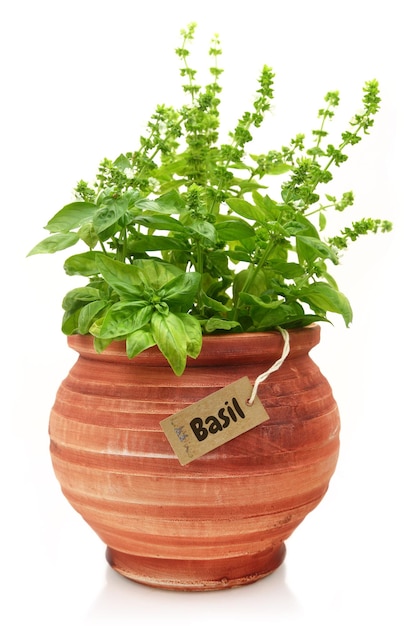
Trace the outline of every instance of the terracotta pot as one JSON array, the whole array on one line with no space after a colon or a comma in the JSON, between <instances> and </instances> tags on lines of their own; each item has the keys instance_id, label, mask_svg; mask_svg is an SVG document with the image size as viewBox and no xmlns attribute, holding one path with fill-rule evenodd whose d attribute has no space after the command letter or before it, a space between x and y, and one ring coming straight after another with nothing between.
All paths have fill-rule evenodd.
<instances>
[{"instance_id":1,"label":"terracotta pot","mask_svg":"<svg viewBox=\"0 0 417 626\"><path fill-rule=\"evenodd\" d=\"M70 336L68 344L79 353L79 358L60 387L50 417L51 454L55 473L68 500L107 545L106 557L112 567L126 577L147 585L180 590L201 590L222 589L254 582L275 570L284 561L285 541L303 519L323 498L336 465L339 447L339 413L328 382L309 356L309 350L319 342L320 326L290 331L290 353L281 368L260 385L258 395L270 417L267 421L185 466L181 466L160 426L161 420L244 376L252 382L282 354L283 340L278 332L205 337L201 355L190 363L182 377L175 376L157 349L150 349L130 361L125 355L123 342L116 342L100 355L96 354L90 336Z\"/></svg>"}]
</instances>

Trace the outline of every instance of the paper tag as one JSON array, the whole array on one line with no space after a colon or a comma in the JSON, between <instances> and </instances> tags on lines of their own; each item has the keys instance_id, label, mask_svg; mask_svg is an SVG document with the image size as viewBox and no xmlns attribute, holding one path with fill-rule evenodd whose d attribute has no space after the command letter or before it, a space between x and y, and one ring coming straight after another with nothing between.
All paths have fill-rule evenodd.
<instances>
[{"instance_id":1,"label":"paper tag","mask_svg":"<svg viewBox=\"0 0 417 626\"><path fill-rule=\"evenodd\" d=\"M178 412L160 422L161 426L181 465L185 465L269 419L269 417L257 395L251 407L245 404L252 392L252 386L248 378L244 377Z\"/></svg>"}]
</instances>

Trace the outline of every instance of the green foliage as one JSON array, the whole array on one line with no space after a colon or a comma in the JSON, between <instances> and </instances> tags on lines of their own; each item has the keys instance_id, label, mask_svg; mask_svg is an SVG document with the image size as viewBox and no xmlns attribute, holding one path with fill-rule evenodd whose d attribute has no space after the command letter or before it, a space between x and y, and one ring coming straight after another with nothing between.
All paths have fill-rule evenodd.
<instances>
[{"instance_id":1,"label":"green foliage","mask_svg":"<svg viewBox=\"0 0 417 626\"><path fill-rule=\"evenodd\" d=\"M125 340L127 354L131 358L155 344L179 376L183 371L188 357L196 358L201 350L202 334L216 332L253 332L279 327L301 327L316 321L328 321L328 313L340 314L348 327L352 319L350 303L328 271L327 264L338 264L338 252L364 234L390 231L391 223L377 219L362 219L343 229L339 236L325 237L326 215L330 210L343 211L354 203L353 192L346 192L339 198L321 191L332 179L332 172L348 159L348 149L369 133L380 104L378 81L367 81L363 87L362 112L355 115L337 143L329 142L327 126L339 104L339 92L328 92L318 113L318 123L308 144L305 134L297 134L287 145L260 155L247 150L255 131L263 122L273 100L274 72L265 65L259 76L257 93L252 108L240 116L226 143L219 143L221 76L223 70L217 66L221 51L218 36L213 37L209 51L211 81L203 88L197 81L197 71L190 66L190 47L197 25L192 24L182 32L182 45L176 49L187 103L178 109L165 105L157 106L135 151L122 154L113 161L107 158L100 163L95 181L91 185L83 180L76 185L76 201L59 210L45 226L50 235L35 246L28 254L51 253L77 245L85 245L87 250L70 256L63 265L67 274L87 277L88 285L71 290L64 298L63 333L93 334L97 351L103 350L112 340ZM269 196L267 178L282 176L279 198Z\"/></svg>"}]
</instances>

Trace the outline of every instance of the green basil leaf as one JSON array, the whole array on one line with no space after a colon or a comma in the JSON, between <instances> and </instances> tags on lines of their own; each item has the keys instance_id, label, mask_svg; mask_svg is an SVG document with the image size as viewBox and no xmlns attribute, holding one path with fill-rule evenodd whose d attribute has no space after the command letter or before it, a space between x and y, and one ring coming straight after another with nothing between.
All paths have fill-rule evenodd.
<instances>
[{"instance_id":1,"label":"green basil leaf","mask_svg":"<svg viewBox=\"0 0 417 626\"><path fill-rule=\"evenodd\" d=\"M148 228L162 230L185 233L188 232L185 226L178 220L168 215L140 215L134 219L134 221L143 225Z\"/></svg>"},{"instance_id":2,"label":"green basil leaf","mask_svg":"<svg viewBox=\"0 0 417 626\"><path fill-rule=\"evenodd\" d=\"M185 313L177 314L178 318L183 322L185 331L187 338L187 345L186 347L188 356L192 358L197 358L201 350L202 344L202 333L201 326L199 322L196 318L189 314Z\"/></svg>"},{"instance_id":3,"label":"green basil leaf","mask_svg":"<svg viewBox=\"0 0 417 626\"><path fill-rule=\"evenodd\" d=\"M146 286L143 279L143 275L135 265L130 265L108 258L106 255L96 256L96 261L104 280L122 297L132 300L137 300L144 294Z\"/></svg>"},{"instance_id":4,"label":"green basil leaf","mask_svg":"<svg viewBox=\"0 0 417 626\"><path fill-rule=\"evenodd\" d=\"M139 208L141 212L146 211L154 212L158 212L159 208L159 206L155 200L153 200L146 198L141 198L137 200L136 200L134 204L134 207ZM135 216L137 212L133 210Z\"/></svg>"},{"instance_id":5,"label":"green basil leaf","mask_svg":"<svg viewBox=\"0 0 417 626\"><path fill-rule=\"evenodd\" d=\"M218 223L215 227L219 238L225 241L240 241L246 238L255 236L255 230L248 223L237 219L229 220Z\"/></svg>"},{"instance_id":6,"label":"green basil leaf","mask_svg":"<svg viewBox=\"0 0 417 626\"><path fill-rule=\"evenodd\" d=\"M247 180L242 179L234 178L234 185L238 186L241 194L244 194L255 190L262 189L266 189L267 187L259 182L252 180L247 179Z\"/></svg>"},{"instance_id":7,"label":"green basil leaf","mask_svg":"<svg viewBox=\"0 0 417 626\"><path fill-rule=\"evenodd\" d=\"M78 332L82 334L88 334L92 324L99 312L103 310L108 304L106 301L101 300L97 300L89 303L81 308L79 313L78 324Z\"/></svg>"},{"instance_id":8,"label":"green basil leaf","mask_svg":"<svg viewBox=\"0 0 417 626\"><path fill-rule=\"evenodd\" d=\"M68 292L64 297L62 304L63 309L68 312L72 312L90 302L98 300L101 300L100 293L98 289L92 287L86 286L84 287L76 288Z\"/></svg>"},{"instance_id":9,"label":"green basil leaf","mask_svg":"<svg viewBox=\"0 0 417 626\"><path fill-rule=\"evenodd\" d=\"M246 304L251 305L255 305L260 308L267 309L276 309L281 306L282 306L282 302L277 300L272 300L268 298L267 299L263 299L253 294L245 292L241 292L239 295L240 302Z\"/></svg>"},{"instance_id":10,"label":"green basil leaf","mask_svg":"<svg viewBox=\"0 0 417 626\"><path fill-rule=\"evenodd\" d=\"M102 206L97 210L93 217L93 225L96 233L100 234L118 222L123 215L128 211L128 203L127 199L122 197L118 199L112 199L108 198L104 201Z\"/></svg>"},{"instance_id":11,"label":"green basil leaf","mask_svg":"<svg viewBox=\"0 0 417 626\"><path fill-rule=\"evenodd\" d=\"M271 259L270 264L273 270L285 278L292 279L303 276L304 274L304 270L302 266L297 263L292 262L288 262L282 261L278 259Z\"/></svg>"},{"instance_id":12,"label":"green basil leaf","mask_svg":"<svg viewBox=\"0 0 417 626\"><path fill-rule=\"evenodd\" d=\"M274 302L277 306L266 308L256 306L252 307L250 313L255 329L259 331L271 329L281 326L284 321L288 320L301 318L304 314L301 304L294 302L290 304L282 302Z\"/></svg>"},{"instance_id":13,"label":"green basil leaf","mask_svg":"<svg viewBox=\"0 0 417 626\"><path fill-rule=\"evenodd\" d=\"M218 300L211 297L206 293L202 291L201 297L202 303L208 308L214 311L221 313L230 313L231 309Z\"/></svg>"},{"instance_id":14,"label":"green basil leaf","mask_svg":"<svg viewBox=\"0 0 417 626\"><path fill-rule=\"evenodd\" d=\"M196 294L200 285L201 277L199 273L193 272L180 274L172 279L156 292L158 297L165 302L169 304L170 308L173 306L178 306L184 313L192 306Z\"/></svg>"},{"instance_id":15,"label":"green basil leaf","mask_svg":"<svg viewBox=\"0 0 417 626\"><path fill-rule=\"evenodd\" d=\"M284 229L287 234L286 236L296 236L303 232L305 233L306 229L305 225L302 224L297 221L293 220L292 221L286 222L284 226Z\"/></svg>"},{"instance_id":16,"label":"green basil leaf","mask_svg":"<svg viewBox=\"0 0 417 626\"><path fill-rule=\"evenodd\" d=\"M135 206L143 211L149 211L153 213L158 213L170 215L180 213L184 207L184 201L176 190L172 190L153 200L150 200L146 198L141 198L135 202Z\"/></svg>"},{"instance_id":17,"label":"green basil leaf","mask_svg":"<svg viewBox=\"0 0 417 626\"><path fill-rule=\"evenodd\" d=\"M151 319L151 329L158 348L168 361L175 374L179 376L183 373L186 365L187 353L187 335L181 318L177 315L171 312L166 315L161 314L158 312L154 312Z\"/></svg>"},{"instance_id":18,"label":"green basil leaf","mask_svg":"<svg viewBox=\"0 0 417 626\"><path fill-rule=\"evenodd\" d=\"M323 282L316 282L301 290L299 297L310 305L314 311L317 307L320 311L325 311L334 312L342 315L347 327L351 323L353 315L349 301L345 295L328 284Z\"/></svg>"},{"instance_id":19,"label":"green basil leaf","mask_svg":"<svg viewBox=\"0 0 417 626\"><path fill-rule=\"evenodd\" d=\"M245 269L235 275L233 286L233 298L236 303L248 279L253 273L253 269ZM251 282L250 291L251 294L259 296L263 294L268 288L268 282L265 273L262 269L257 272L256 279Z\"/></svg>"},{"instance_id":20,"label":"green basil leaf","mask_svg":"<svg viewBox=\"0 0 417 626\"><path fill-rule=\"evenodd\" d=\"M170 191L162 195L155 200L160 210L162 210L171 214L179 213L184 208L185 204L184 200L179 193L175 190L170 190Z\"/></svg>"},{"instance_id":21,"label":"green basil leaf","mask_svg":"<svg viewBox=\"0 0 417 626\"><path fill-rule=\"evenodd\" d=\"M96 204L88 202L74 202L65 206L51 218L45 228L51 233L66 232L77 228L90 221L98 208Z\"/></svg>"},{"instance_id":22,"label":"green basil leaf","mask_svg":"<svg viewBox=\"0 0 417 626\"><path fill-rule=\"evenodd\" d=\"M144 284L148 286L153 291L157 291L176 276L184 274L183 270L176 266L155 258L148 259L138 259L135 261L133 266L139 274Z\"/></svg>"},{"instance_id":23,"label":"green basil leaf","mask_svg":"<svg viewBox=\"0 0 417 626\"><path fill-rule=\"evenodd\" d=\"M124 154L120 154L119 157L117 157L113 163L113 164L119 171L123 172L127 169L130 169L132 165L130 161Z\"/></svg>"},{"instance_id":24,"label":"green basil leaf","mask_svg":"<svg viewBox=\"0 0 417 626\"><path fill-rule=\"evenodd\" d=\"M63 316L61 327L62 332L66 335L70 335L74 334L78 332L78 321L81 309L80 307L74 311L70 312L66 311Z\"/></svg>"},{"instance_id":25,"label":"green basil leaf","mask_svg":"<svg viewBox=\"0 0 417 626\"><path fill-rule=\"evenodd\" d=\"M305 313L304 312L298 316L293 316L287 320L280 323L279 325L287 329L296 328L301 328L307 326L316 322L326 322L330 323L326 317L322 315L317 315Z\"/></svg>"},{"instance_id":26,"label":"green basil leaf","mask_svg":"<svg viewBox=\"0 0 417 626\"><path fill-rule=\"evenodd\" d=\"M89 222L80 227L78 231L78 235L81 240L91 249L95 247L99 239L97 234L92 223L93 222Z\"/></svg>"},{"instance_id":27,"label":"green basil leaf","mask_svg":"<svg viewBox=\"0 0 417 626\"><path fill-rule=\"evenodd\" d=\"M192 232L197 234L205 239L212 244L216 244L218 240L217 233L214 225L209 222L202 220L197 220L191 224L189 228Z\"/></svg>"},{"instance_id":28,"label":"green basil leaf","mask_svg":"<svg viewBox=\"0 0 417 626\"><path fill-rule=\"evenodd\" d=\"M240 326L239 322L215 317L211 317L211 318L207 320L204 324L204 328L205 332L210 333L214 332L218 330L231 330L232 328L236 328Z\"/></svg>"},{"instance_id":29,"label":"green basil leaf","mask_svg":"<svg viewBox=\"0 0 417 626\"><path fill-rule=\"evenodd\" d=\"M44 253L54 253L58 251L63 250L74 245L79 241L79 237L77 233L57 233L46 238L40 242L33 248L30 251L27 256Z\"/></svg>"},{"instance_id":30,"label":"green basil leaf","mask_svg":"<svg viewBox=\"0 0 417 626\"><path fill-rule=\"evenodd\" d=\"M165 316L169 314L170 310L168 304L165 302L157 302L153 305L155 309L155 310L159 312L160 314L165 315Z\"/></svg>"},{"instance_id":31,"label":"green basil leaf","mask_svg":"<svg viewBox=\"0 0 417 626\"><path fill-rule=\"evenodd\" d=\"M94 348L97 353L100 353L104 351L106 347L112 343L113 339L109 338L110 339L102 339L98 337L94 337Z\"/></svg>"},{"instance_id":32,"label":"green basil leaf","mask_svg":"<svg viewBox=\"0 0 417 626\"><path fill-rule=\"evenodd\" d=\"M149 323L153 312L153 307L145 301L123 301L116 303L110 307L103 319L100 327L99 334L100 338L114 338L126 335L142 328Z\"/></svg>"},{"instance_id":33,"label":"green basil leaf","mask_svg":"<svg viewBox=\"0 0 417 626\"><path fill-rule=\"evenodd\" d=\"M98 251L90 251L88 252L82 253L69 257L64 263L64 270L69 275L80 275L88 277L101 273L97 263L97 258L106 254Z\"/></svg>"},{"instance_id":34,"label":"green basil leaf","mask_svg":"<svg viewBox=\"0 0 417 626\"><path fill-rule=\"evenodd\" d=\"M229 198L225 200L228 205L234 212L242 217L262 223L266 222L268 218L266 212L259 207L251 204L245 200L240 198Z\"/></svg>"},{"instance_id":35,"label":"green basil leaf","mask_svg":"<svg viewBox=\"0 0 417 626\"><path fill-rule=\"evenodd\" d=\"M238 250L234 249L236 250L229 250L225 251L226 255L233 261L237 262L242 261L248 263L251 261L251 257L249 253L242 251L244 250Z\"/></svg>"},{"instance_id":36,"label":"green basil leaf","mask_svg":"<svg viewBox=\"0 0 417 626\"><path fill-rule=\"evenodd\" d=\"M210 268L208 272L213 278L217 278L228 281L232 278L233 274L233 270L229 267L227 250L222 249L216 249L212 250L205 250L205 264L206 268Z\"/></svg>"},{"instance_id":37,"label":"green basil leaf","mask_svg":"<svg viewBox=\"0 0 417 626\"><path fill-rule=\"evenodd\" d=\"M281 215L283 209L276 204L268 195L263 196L257 191L253 191L252 196L256 206L263 211L264 215L270 220L277 222Z\"/></svg>"},{"instance_id":38,"label":"green basil leaf","mask_svg":"<svg viewBox=\"0 0 417 626\"><path fill-rule=\"evenodd\" d=\"M155 341L152 334L149 330L140 329L129 334L126 338L126 351L128 358L132 358L136 356L145 350L155 345Z\"/></svg>"},{"instance_id":39,"label":"green basil leaf","mask_svg":"<svg viewBox=\"0 0 417 626\"><path fill-rule=\"evenodd\" d=\"M190 247L187 240L172 237L140 234L135 238L129 240L128 247L129 252L137 253L141 253L149 251L166 250L186 250Z\"/></svg>"},{"instance_id":40,"label":"green basil leaf","mask_svg":"<svg viewBox=\"0 0 417 626\"><path fill-rule=\"evenodd\" d=\"M310 256L310 261L317 257L324 258L329 258L333 263L338 264L338 258L333 249L328 245L319 239L312 237L301 235L297 236L297 244L302 243L303 244L315 252L315 256L314 254Z\"/></svg>"},{"instance_id":41,"label":"green basil leaf","mask_svg":"<svg viewBox=\"0 0 417 626\"><path fill-rule=\"evenodd\" d=\"M314 225L304 216L300 214L297 214L295 219L291 223L291 231L296 237L296 250L300 264L303 265L305 262L310 268L319 255L317 250L313 247L303 242L301 238L301 232L305 236L320 241L320 237L318 232Z\"/></svg>"}]
</instances>

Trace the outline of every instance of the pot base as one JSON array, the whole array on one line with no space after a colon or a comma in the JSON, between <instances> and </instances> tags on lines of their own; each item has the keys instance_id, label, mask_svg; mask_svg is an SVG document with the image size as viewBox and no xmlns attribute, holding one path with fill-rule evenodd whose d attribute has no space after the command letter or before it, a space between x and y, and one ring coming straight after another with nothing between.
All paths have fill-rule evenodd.
<instances>
[{"instance_id":1,"label":"pot base","mask_svg":"<svg viewBox=\"0 0 417 626\"><path fill-rule=\"evenodd\" d=\"M276 570L284 560L286 552L285 544L281 543L278 547L271 548L260 553L212 560L184 560L144 557L126 554L108 547L106 551L106 558L110 566L121 575L136 582L149 586L172 590L195 591L205 591L218 590L241 586L253 583L267 576Z\"/></svg>"}]
</instances>

